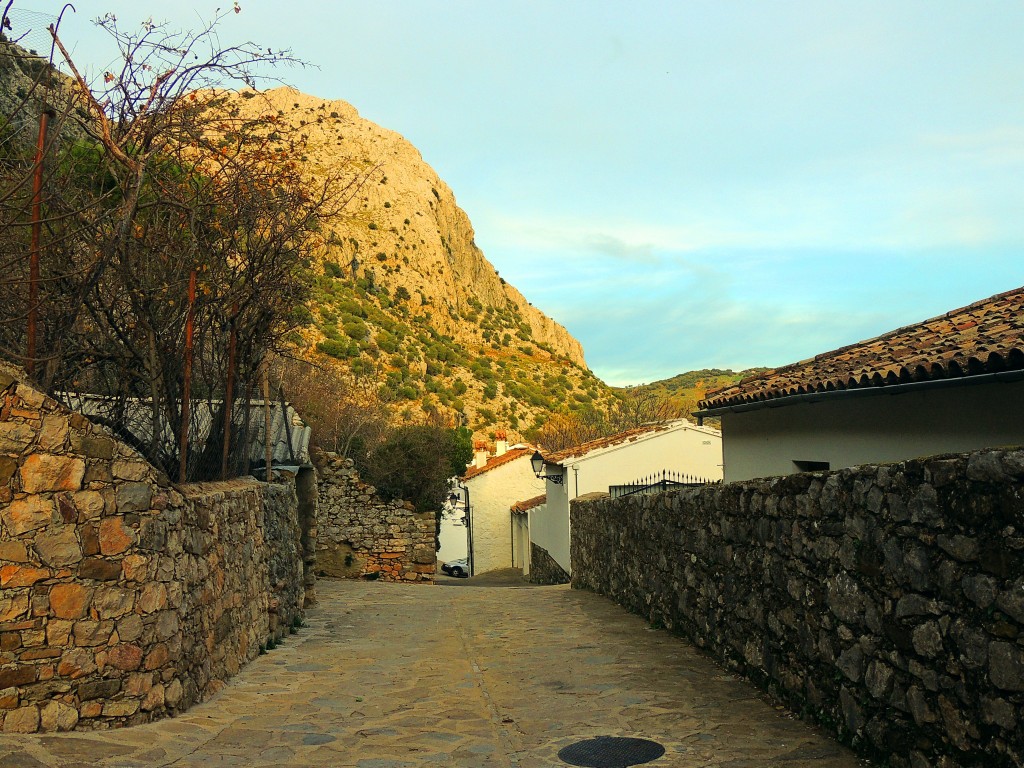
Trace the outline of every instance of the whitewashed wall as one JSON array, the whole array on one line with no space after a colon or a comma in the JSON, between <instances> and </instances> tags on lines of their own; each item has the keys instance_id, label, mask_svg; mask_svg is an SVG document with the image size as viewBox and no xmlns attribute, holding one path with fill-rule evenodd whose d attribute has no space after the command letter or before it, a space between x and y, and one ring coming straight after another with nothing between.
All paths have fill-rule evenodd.
<instances>
[{"instance_id":1,"label":"whitewashed wall","mask_svg":"<svg viewBox=\"0 0 1024 768\"><path fill-rule=\"evenodd\" d=\"M725 478L728 482L800 472L794 461L828 461L831 470L858 465L891 462L945 453L964 452L990 447L1024 445L1024 382L966 386L797 404L742 413L728 413L723 416Z\"/></svg>"},{"instance_id":2,"label":"whitewashed wall","mask_svg":"<svg viewBox=\"0 0 1024 768\"><path fill-rule=\"evenodd\" d=\"M529 455L525 455L464 481L465 485L470 488L470 497L472 508L472 524L474 573L478 574L493 570L512 567L512 525L510 508L514 503L537 496L543 492L543 481L536 478L531 467Z\"/></svg>"},{"instance_id":3,"label":"whitewashed wall","mask_svg":"<svg viewBox=\"0 0 1024 768\"><path fill-rule=\"evenodd\" d=\"M564 482L561 486L549 480L546 486L547 502L545 511L538 515L531 514L531 536L533 541L543 548L570 574L569 502L574 498L593 492L608 492L609 486L628 483L648 475L665 470L717 480L722 479L722 438L716 430L690 425L683 425L668 431L655 433L642 439L595 451L587 456L568 460L563 472Z\"/></svg>"}]
</instances>

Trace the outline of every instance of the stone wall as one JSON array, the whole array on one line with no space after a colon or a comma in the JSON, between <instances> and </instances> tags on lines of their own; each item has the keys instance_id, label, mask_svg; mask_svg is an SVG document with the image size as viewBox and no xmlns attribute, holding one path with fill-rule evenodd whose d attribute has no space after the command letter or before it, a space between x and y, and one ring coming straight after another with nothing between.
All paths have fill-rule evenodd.
<instances>
[{"instance_id":1,"label":"stone wall","mask_svg":"<svg viewBox=\"0 0 1024 768\"><path fill-rule=\"evenodd\" d=\"M317 514L316 565L318 575L349 578L362 577L405 582L432 581L436 568L436 518L433 512L416 512L409 503L398 500L386 502L378 496L374 487L361 482L351 460L332 453L324 453L316 458L319 478Z\"/></svg>"},{"instance_id":2,"label":"stone wall","mask_svg":"<svg viewBox=\"0 0 1024 768\"><path fill-rule=\"evenodd\" d=\"M570 576L551 556L547 550L531 541L531 556L529 573L527 577L528 581L535 584L550 585L570 583Z\"/></svg>"},{"instance_id":3,"label":"stone wall","mask_svg":"<svg viewBox=\"0 0 1024 768\"><path fill-rule=\"evenodd\" d=\"M733 669L774 692L792 708L820 722L863 753L896 766L1020 766L1024 759L1024 451L987 451L825 473L797 475L661 494L575 504L572 512L573 586L601 592L653 622L683 634Z\"/></svg>"},{"instance_id":4,"label":"stone wall","mask_svg":"<svg viewBox=\"0 0 1024 768\"><path fill-rule=\"evenodd\" d=\"M252 479L174 487L134 451L80 415L73 414L18 380L15 372L0 370L0 730L15 732L102 728L140 723L180 711L214 693L225 680L259 652L260 645L299 615L303 582L294 489L289 485L264 485Z\"/></svg>"}]
</instances>

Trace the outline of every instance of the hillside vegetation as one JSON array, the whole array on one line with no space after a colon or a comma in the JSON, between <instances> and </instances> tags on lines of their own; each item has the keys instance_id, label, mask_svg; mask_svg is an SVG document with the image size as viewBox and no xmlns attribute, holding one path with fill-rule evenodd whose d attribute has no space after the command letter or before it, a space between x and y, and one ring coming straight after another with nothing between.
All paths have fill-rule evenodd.
<instances>
[{"instance_id":1,"label":"hillside vegetation","mask_svg":"<svg viewBox=\"0 0 1024 768\"><path fill-rule=\"evenodd\" d=\"M377 382L379 395L406 421L438 418L469 426L480 439L505 429L513 440L543 425L550 413L606 408L615 393L587 369L580 343L497 274L476 244L469 219L457 205L452 192L404 138L360 117L350 104L307 96L287 87L263 92L241 92L229 98L229 107L249 116L269 114L282 126L281 150L287 150L288 129L300 132L305 173L316 181L344 168L357 170L360 178L342 214L322 224L319 247L308 265L313 295L291 339L300 355L357 380Z\"/></svg>"}]
</instances>

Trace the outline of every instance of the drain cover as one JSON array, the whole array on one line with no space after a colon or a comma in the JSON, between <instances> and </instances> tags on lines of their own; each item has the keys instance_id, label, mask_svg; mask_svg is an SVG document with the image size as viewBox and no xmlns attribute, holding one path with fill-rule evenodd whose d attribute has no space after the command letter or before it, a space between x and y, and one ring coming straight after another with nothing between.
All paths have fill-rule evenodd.
<instances>
[{"instance_id":1,"label":"drain cover","mask_svg":"<svg viewBox=\"0 0 1024 768\"><path fill-rule=\"evenodd\" d=\"M571 744L558 752L558 757L567 764L587 768L625 768L650 762L662 756L666 751L661 744L650 740L637 738L601 736Z\"/></svg>"}]
</instances>

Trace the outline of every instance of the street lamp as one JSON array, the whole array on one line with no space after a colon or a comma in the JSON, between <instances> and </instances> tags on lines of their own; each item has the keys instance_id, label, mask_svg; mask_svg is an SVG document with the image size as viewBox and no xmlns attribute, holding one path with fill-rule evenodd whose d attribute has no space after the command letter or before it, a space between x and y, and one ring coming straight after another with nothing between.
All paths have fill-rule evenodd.
<instances>
[{"instance_id":1,"label":"street lamp","mask_svg":"<svg viewBox=\"0 0 1024 768\"><path fill-rule=\"evenodd\" d=\"M554 475L547 475L543 474L546 463L540 451L536 451L531 458L531 465L536 477L542 479L549 480L556 484L563 484L564 478L561 473Z\"/></svg>"}]
</instances>

